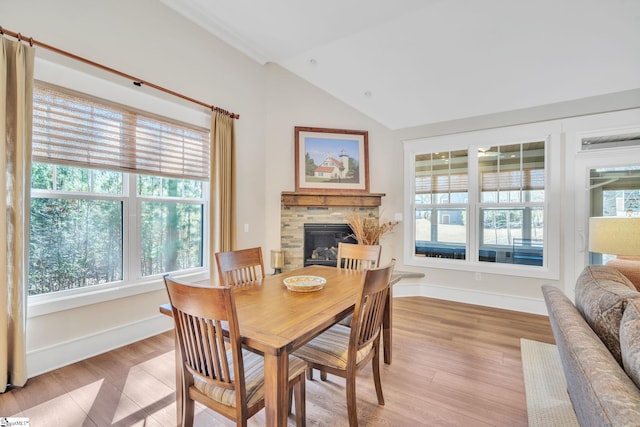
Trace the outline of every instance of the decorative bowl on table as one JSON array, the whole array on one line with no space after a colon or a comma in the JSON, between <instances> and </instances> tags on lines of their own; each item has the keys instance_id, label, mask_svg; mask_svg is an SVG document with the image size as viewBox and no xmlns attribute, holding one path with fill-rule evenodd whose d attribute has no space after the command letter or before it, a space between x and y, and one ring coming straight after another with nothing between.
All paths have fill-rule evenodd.
<instances>
[{"instance_id":1,"label":"decorative bowl on table","mask_svg":"<svg viewBox=\"0 0 640 427\"><path fill-rule=\"evenodd\" d=\"M320 290L324 287L326 283L326 279L319 276L303 275L293 276L283 279L284 284L288 290L296 292L311 292Z\"/></svg>"}]
</instances>

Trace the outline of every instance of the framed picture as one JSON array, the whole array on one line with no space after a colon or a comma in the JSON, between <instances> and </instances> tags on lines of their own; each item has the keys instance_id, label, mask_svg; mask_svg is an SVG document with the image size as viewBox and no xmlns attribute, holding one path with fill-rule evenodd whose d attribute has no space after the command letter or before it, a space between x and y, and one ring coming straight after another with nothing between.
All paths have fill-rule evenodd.
<instances>
[{"instance_id":1,"label":"framed picture","mask_svg":"<svg viewBox=\"0 0 640 427\"><path fill-rule=\"evenodd\" d=\"M356 193L369 192L368 141L368 131L315 128L309 127L295 127L295 180L296 192L351 192Z\"/></svg>"}]
</instances>

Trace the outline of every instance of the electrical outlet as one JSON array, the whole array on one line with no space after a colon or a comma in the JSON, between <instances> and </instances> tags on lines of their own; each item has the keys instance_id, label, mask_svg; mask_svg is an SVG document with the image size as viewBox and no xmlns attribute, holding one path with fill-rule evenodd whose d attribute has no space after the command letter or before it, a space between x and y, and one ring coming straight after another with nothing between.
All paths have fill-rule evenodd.
<instances>
[{"instance_id":1,"label":"electrical outlet","mask_svg":"<svg viewBox=\"0 0 640 427\"><path fill-rule=\"evenodd\" d=\"M475 280L477 281L481 281L482 279L482 274L480 272L476 272L475 275Z\"/></svg>"},{"instance_id":2,"label":"electrical outlet","mask_svg":"<svg viewBox=\"0 0 640 427\"><path fill-rule=\"evenodd\" d=\"M249 225L250 224L246 223L244 225L244 232L247 233L249 232Z\"/></svg>"},{"instance_id":3,"label":"electrical outlet","mask_svg":"<svg viewBox=\"0 0 640 427\"><path fill-rule=\"evenodd\" d=\"M397 222L401 222L403 219L403 214L401 213L395 213L394 216L394 221Z\"/></svg>"}]
</instances>

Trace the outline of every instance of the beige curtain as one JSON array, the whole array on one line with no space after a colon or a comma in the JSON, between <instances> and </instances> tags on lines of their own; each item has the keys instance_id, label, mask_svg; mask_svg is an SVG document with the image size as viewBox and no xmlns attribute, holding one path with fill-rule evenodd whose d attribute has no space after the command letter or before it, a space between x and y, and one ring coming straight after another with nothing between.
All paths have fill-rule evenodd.
<instances>
[{"instance_id":1,"label":"beige curtain","mask_svg":"<svg viewBox=\"0 0 640 427\"><path fill-rule=\"evenodd\" d=\"M26 323L28 256L29 194L30 188L33 68L35 49L22 43L2 38L2 50L0 54L0 173L0 257L0 392L6 391L8 385L23 386L27 380L26 355Z\"/></svg>"},{"instance_id":2,"label":"beige curtain","mask_svg":"<svg viewBox=\"0 0 640 427\"><path fill-rule=\"evenodd\" d=\"M211 156L210 201L211 206L210 213L210 267L214 272L215 266L214 253L221 251L228 251L236 249L236 219L235 146L234 119L227 115L217 112L213 112L211 120ZM212 273L212 278L217 276Z\"/></svg>"}]
</instances>

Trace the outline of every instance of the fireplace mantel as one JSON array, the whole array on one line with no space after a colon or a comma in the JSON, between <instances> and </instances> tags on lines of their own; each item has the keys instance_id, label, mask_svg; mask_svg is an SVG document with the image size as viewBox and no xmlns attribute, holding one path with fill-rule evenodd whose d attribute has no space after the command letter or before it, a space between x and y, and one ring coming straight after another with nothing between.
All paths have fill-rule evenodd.
<instances>
[{"instance_id":1,"label":"fireplace mantel","mask_svg":"<svg viewBox=\"0 0 640 427\"><path fill-rule=\"evenodd\" d=\"M351 193L309 192L282 192L281 200L282 206L300 206L311 207L334 206L359 207L377 207L381 206L381 200L385 193Z\"/></svg>"}]
</instances>

